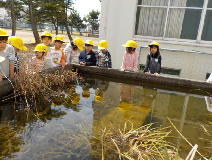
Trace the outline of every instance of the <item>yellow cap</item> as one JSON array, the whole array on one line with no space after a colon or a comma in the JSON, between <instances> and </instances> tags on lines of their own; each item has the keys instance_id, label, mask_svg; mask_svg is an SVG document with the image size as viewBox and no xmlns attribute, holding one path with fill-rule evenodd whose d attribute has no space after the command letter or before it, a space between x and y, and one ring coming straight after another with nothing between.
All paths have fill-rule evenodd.
<instances>
[{"instance_id":1,"label":"yellow cap","mask_svg":"<svg viewBox=\"0 0 212 160\"><path fill-rule=\"evenodd\" d=\"M81 39L77 37L75 37L73 41L73 44L77 46L79 50L83 51L83 43L82 39Z\"/></svg>"},{"instance_id":2,"label":"yellow cap","mask_svg":"<svg viewBox=\"0 0 212 160\"><path fill-rule=\"evenodd\" d=\"M137 47L137 43L135 41L131 40L130 40L125 44L121 46L126 47L138 48Z\"/></svg>"},{"instance_id":3,"label":"yellow cap","mask_svg":"<svg viewBox=\"0 0 212 160\"><path fill-rule=\"evenodd\" d=\"M86 40L85 44L92 45L93 47L93 41L89 40Z\"/></svg>"},{"instance_id":4,"label":"yellow cap","mask_svg":"<svg viewBox=\"0 0 212 160\"><path fill-rule=\"evenodd\" d=\"M154 46L158 46L159 48L159 43L155 41L152 42L152 43L148 45L149 47Z\"/></svg>"},{"instance_id":5,"label":"yellow cap","mask_svg":"<svg viewBox=\"0 0 212 160\"><path fill-rule=\"evenodd\" d=\"M20 50L26 51L27 49L28 48L24 46L23 43L22 39L20 37L16 36L10 36L8 39L8 43L13 46L19 49Z\"/></svg>"},{"instance_id":6,"label":"yellow cap","mask_svg":"<svg viewBox=\"0 0 212 160\"><path fill-rule=\"evenodd\" d=\"M0 30L0 36L4 36L9 37L9 36L6 32L5 30L1 29Z\"/></svg>"},{"instance_id":7,"label":"yellow cap","mask_svg":"<svg viewBox=\"0 0 212 160\"><path fill-rule=\"evenodd\" d=\"M53 41L57 41L55 40L60 41L64 43L65 43L64 38L62 36L58 35L54 37L53 40Z\"/></svg>"},{"instance_id":8,"label":"yellow cap","mask_svg":"<svg viewBox=\"0 0 212 160\"><path fill-rule=\"evenodd\" d=\"M38 44L33 51L43 52L47 53L48 51L48 47L46 45L42 44Z\"/></svg>"},{"instance_id":9,"label":"yellow cap","mask_svg":"<svg viewBox=\"0 0 212 160\"><path fill-rule=\"evenodd\" d=\"M42 31L41 37L51 37L52 38L51 32L50 34L48 31L44 31L43 33Z\"/></svg>"},{"instance_id":10,"label":"yellow cap","mask_svg":"<svg viewBox=\"0 0 212 160\"><path fill-rule=\"evenodd\" d=\"M105 40L101 40L99 43L98 48L99 50L103 50L107 48L108 46L107 41Z\"/></svg>"}]
</instances>

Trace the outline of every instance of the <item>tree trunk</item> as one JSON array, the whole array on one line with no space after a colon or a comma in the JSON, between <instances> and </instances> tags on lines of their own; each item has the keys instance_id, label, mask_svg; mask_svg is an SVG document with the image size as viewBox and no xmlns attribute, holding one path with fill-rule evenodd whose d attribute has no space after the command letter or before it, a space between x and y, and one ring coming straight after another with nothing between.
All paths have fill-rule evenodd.
<instances>
[{"instance_id":1,"label":"tree trunk","mask_svg":"<svg viewBox=\"0 0 212 160\"><path fill-rule=\"evenodd\" d=\"M65 24L68 36L69 40L72 41L73 40L71 35L70 32L67 20L68 19L67 16L68 18L67 14L68 6L67 8L68 4L67 3L65 10ZM69 3L69 2L70 1L66 2Z\"/></svg>"},{"instance_id":2,"label":"tree trunk","mask_svg":"<svg viewBox=\"0 0 212 160\"><path fill-rule=\"evenodd\" d=\"M11 13L12 25L12 36L15 36L16 30L16 21L14 7L14 0L11 0L11 4L10 5L11 9Z\"/></svg>"},{"instance_id":3,"label":"tree trunk","mask_svg":"<svg viewBox=\"0 0 212 160\"><path fill-rule=\"evenodd\" d=\"M58 34L58 21L57 21L55 26L56 34L57 36Z\"/></svg>"},{"instance_id":4,"label":"tree trunk","mask_svg":"<svg viewBox=\"0 0 212 160\"><path fill-rule=\"evenodd\" d=\"M36 23L34 19L33 7L32 0L28 0L29 11L30 17L30 21L32 28L33 33L34 35L35 41L36 43L40 43L39 35L37 30Z\"/></svg>"},{"instance_id":5,"label":"tree trunk","mask_svg":"<svg viewBox=\"0 0 212 160\"><path fill-rule=\"evenodd\" d=\"M58 27L57 22L52 22L55 28L56 34L57 36L58 34Z\"/></svg>"}]
</instances>

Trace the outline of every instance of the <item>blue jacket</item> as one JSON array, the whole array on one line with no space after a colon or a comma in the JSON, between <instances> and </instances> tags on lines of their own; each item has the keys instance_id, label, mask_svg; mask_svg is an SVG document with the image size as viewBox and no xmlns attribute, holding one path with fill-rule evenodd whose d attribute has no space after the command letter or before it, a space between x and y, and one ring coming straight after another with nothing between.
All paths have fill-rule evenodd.
<instances>
[{"instance_id":1,"label":"blue jacket","mask_svg":"<svg viewBox=\"0 0 212 160\"><path fill-rule=\"evenodd\" d=\"M96 56L94 52L92 50L91 52L87 54L88 53L84 50L80 53L79 58L79 63L82 62L86 62L86 65L89 66L96 66Z\"/></svg>"}]
</instances>

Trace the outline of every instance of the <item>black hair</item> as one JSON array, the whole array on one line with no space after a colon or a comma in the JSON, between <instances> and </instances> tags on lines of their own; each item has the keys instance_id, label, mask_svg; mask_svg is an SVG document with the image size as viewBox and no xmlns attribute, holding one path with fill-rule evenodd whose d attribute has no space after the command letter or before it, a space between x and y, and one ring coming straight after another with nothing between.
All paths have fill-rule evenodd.
<instances>
[{"instance_id":1,"label":"black hair","mask_svg":"<svg viewBox=\"0 0 212 160\"><path fill-rule=\"evenodd\" d=\"M7 41L8 40L8 36L0 36L0 41L4 41L3 40Z\"/></svg>"},{"instance_id":2,"label":"black hair","mask_svg":"<svg viewBox=\"0 0 212 160\"><path fill-rule=\"evenodd\" d=\"M71 44L73 48L74 49L78 49L77 45L75 45L72 41Z\"/></svg>"},{"instance_id":3,"label":"black hair","mask_svg":"<svg viewBox=\"0 0 212 160\"><path fill-rule=\"evenodd\" d=\"M160 56L159 46L155 45L153 45L148 47L150 47L150 53L151 57L158 57L159 54ZM157 51L155 55L154 56L151 52L151 48L154 46L157 48Z\"/></svg>"},{"instance_id":4,"label":"black hair","mask_svg":"<svg viewBox=\"0 0 212 160\"><path fill-rule=\"evenodd\" d=\"M127 46L127 51L130 53L136 50L136 48L128 47Z\"/></svg>"},{"instance_id":5,"label":"black hair","mask_svg":"<svg viewBox=\"0 0 212 160\"><path fill-rule=\"evenodd\" d=\"M49 37L51 39L53 38L49 36L41 36L42 41L44 37Z\"/></svg>"},{"instance_id":6,"label":"black hair","mask_svg":"<svg viewBox=\"0 0 212 160\"><path fill-rule=\"evenodd\" d=\"M86 44L84 45L87 46L92 46L94 45Z\"/></svg>"},{"instance_id":7,"label":"black hair","mask_svg":"<svg viewBox=\"0 0 212 160\"><path fill-rule=\"evenodd\" d=\"M56 40L53 42L60 42L64 43L64 42L60 40Z\"/></svg>"}]
</instances>

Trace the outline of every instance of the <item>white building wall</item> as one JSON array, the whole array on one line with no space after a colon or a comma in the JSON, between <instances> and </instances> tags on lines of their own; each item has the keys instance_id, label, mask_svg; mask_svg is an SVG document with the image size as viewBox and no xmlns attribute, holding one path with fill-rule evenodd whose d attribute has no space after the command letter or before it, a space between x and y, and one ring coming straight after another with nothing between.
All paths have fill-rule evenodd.
<instances>
[{"instance_id":1,"label":"white building wall","mask_svg":"<svg viewBox=\"0 0 212 160\"><path fill-rule=\"evenodd\" d=\"M139 46L148 46L154 39L143 39L138 37L134 35L135 22L137 9L137 0L102 0L101 12L100 29L100 40L105 39L108 41L108 50L112 53L112 58L113 68L118 69L121 67L123 56L125 49L122 45L126 43L129 39L133 39L137 42ZM168 68L181 69L180 78L187 78L201 80L205 80L206 74L212 72L212 45L208 44L187 43L181 42L167 41L157 40L160 44L160 48L167 48L181 50L193 50L203 52L207 52L210 54L205 54L185 52L172 52L164 50L161 50L162 58L162 67ZM149 53L149 49L147 48L141 50L140 60L140 64L145 64L147 55Z\"/></svg>"},{"instance_id":2,"label":"white building wall","mask_svg":"<svg viewBox=\"0 0 212 160\"><path fill-rule=\"evenodd\" d=\"M127 42L127 41L133 37L134 26L135 20L136 8L137 0L102 0L100 27L100 35L99 40L100 40L104 39L108 41L108 49L111 53L112 57L113 68L118 69L121 67L123 56L125 49L125 48L121 46Z\"/></svg>"}]
</instances>

